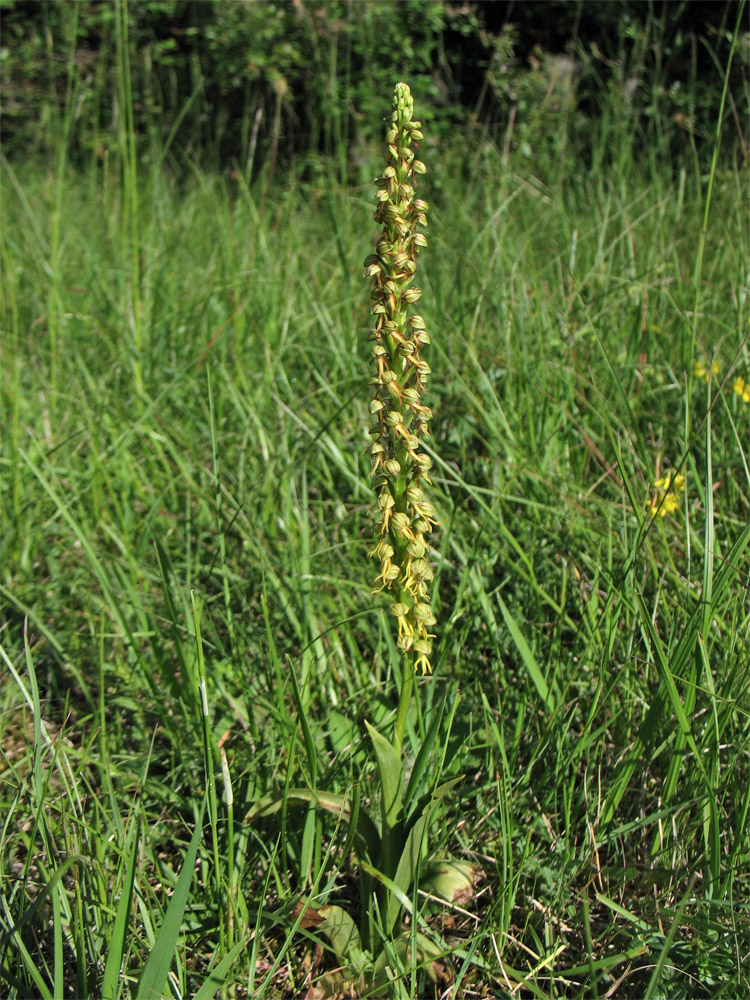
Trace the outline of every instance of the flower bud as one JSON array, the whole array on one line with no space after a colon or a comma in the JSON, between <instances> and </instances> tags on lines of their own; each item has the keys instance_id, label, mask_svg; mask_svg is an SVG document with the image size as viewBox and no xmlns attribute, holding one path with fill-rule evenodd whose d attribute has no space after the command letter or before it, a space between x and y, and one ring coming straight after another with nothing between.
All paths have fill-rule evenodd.
<instances>
[{"instance_id":1,"label":"flower bud","mask_svg":"<svg viewBox=\"0 0 750 1000\"><path fill-rule=\"evenodd\" d=\"M417 576L430 581L433 577L432 571L426 559L423 558L413 559L411 566L412 573Z\"/></svg>"},{"instance_id":2,"label":"flower bud","mask_svg":"<svg viewBox=\"0 0 750 1000\"><path fill-rule=\"evenodd\" d=\"M433 614L431 606L425 603L418 603L414 605L413 612L414 616L420 621L429 626L436 623L436 620Z\"/></svg>"},{"instance_id":3,"label":"flower bud","mask_svg":"<svg viewBox=\"0 0 750 1000\"><path fill-rule=\"evenodd\" d=\"M418 560L423 557L427 550L424 540L419 536L408 543L407 548L407 552L413 559Z\"/></svg>"}]
</instances>

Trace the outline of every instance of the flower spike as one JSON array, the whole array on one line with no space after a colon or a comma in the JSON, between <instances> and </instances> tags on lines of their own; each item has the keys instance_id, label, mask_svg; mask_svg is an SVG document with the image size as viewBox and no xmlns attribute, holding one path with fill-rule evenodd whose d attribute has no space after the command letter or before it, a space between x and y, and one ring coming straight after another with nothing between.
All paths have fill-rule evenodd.
<instances>
[{"instance_id":1,"label":"flower spike","mask_svg":"<svg viewBox=\"0 0 750 1000\"><path fill-rule=\"evenodd\" d=\"M417 175L426 173L424 164L415 158L412 143L423 138L420 122L413 119L413 100L408 84L400 83L395 86L392 115L386 136L386 166L377 181L375 221L383 228L374 252L365 259L365 277L372 279L371 308L375 326L369 340L376 342L372 354L375 370L371 383L375 388L370 407L374 443L370 447L374 485L379 494L374 510L379 524L379 537L372 554L381 561L375 589L393 592L392 615L398 620L398 647L412 656L415 668L430 673L431 636L427 629L436 623L430 603L428 583L433 577L424 555L427 551L425 536L437 523L433 507L423 498L422 483L429 483L430 460L421 449L432 412L421 400L431 370L419 351L431 341L422 316L411 310L421 297L421 290L413 285L419 251L427 245L427 239L416 227L426 225L427 202L416 198Z\"/></svg>"}]
</instances>

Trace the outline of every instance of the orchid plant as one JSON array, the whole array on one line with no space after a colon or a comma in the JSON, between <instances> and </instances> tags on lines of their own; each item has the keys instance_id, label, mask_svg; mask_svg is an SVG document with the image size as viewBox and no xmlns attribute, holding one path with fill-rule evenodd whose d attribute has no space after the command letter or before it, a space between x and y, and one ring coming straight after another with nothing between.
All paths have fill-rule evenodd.
<instances>
[{"instance_id":1,"label":"orchid plant","mask_svg":"<svg viewBox=\"0 0 750 1000\"><path fill-rule=\"evenodd\" d=\"M443 713L433 719L406 781L402 748L416 674L431 673L432 631L437 622L430 601L431 568L428 559L428 535L438 522L433 505L424 498L423 487L430 484L431 459L422 448L432 413L423 396L431 370L421 351L431 342L423 317L413 310L422 293L414 284L418 254L428 243L420 228L426 227L427 203L416 196L417 178L427 170L412 148L423 138L420 122L413 118L413 99L407 83L397 83L386 138L385 167L377 185L375 219L382 228L374 252L365 260L365 275L372 279L371 312L374 316L370 413L372 418L370 454L376 499L374 510L378 536L371 554L379 560L374 592L388 592L402 660L398 709L390 739L366 722L367 739L372 747L380 786L380 815L378 824L362 806L359 785L347 796L309 788L288 788L283 801L270 796L259 801L247 815L250 822L292 807L318 807L335 814L345 832L344 855L353 850L360 871L360 926L342 906L305 904L296 911L296 927L313 928L326 936L349 978L378 993L404 968L418 963L431 976L432 964L443 952L433 937L418 929L419 918L413 907L417 889L450 901L471 889L474 871L468 863L427 858L427 833L435 805L460 779L442 782L430 775ZM312 742L295 682L295 694L306 743ZM401 919L405 910L411 912L411 932L402 933Z\"/></svg>"}]
</instances>

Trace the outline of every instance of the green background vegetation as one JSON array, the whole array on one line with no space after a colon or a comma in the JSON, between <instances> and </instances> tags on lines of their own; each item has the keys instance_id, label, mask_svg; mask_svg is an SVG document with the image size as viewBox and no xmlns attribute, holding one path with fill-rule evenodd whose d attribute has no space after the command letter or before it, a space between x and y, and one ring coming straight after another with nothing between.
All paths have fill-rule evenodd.
<instances>
[{"instance_id":1,"label":"green background vegetation","mask_svg":"<svg viewBox=\"0 0 750 1000\"><path fill-rule=\"evenodd\" d=\"M242 822L254 801L308 783L336 792L375 789L363 720L388 730L400 663L373 581L368 467L369 291L360 267L375 238L373 184L394 82L407 79L423 122L430 246L420 257L421 310L431 331L433 499L443 525L435 538L433 603L439 619L433 677L421 679L404 746L415 748L443 708L434 779L462 776L431 826L431 847L477 865L475 894L449 907L417 896L415 906L444 955L436 988L408 961L391 996L446 995L738 997L747 994L750 945L750 573L750 406L731 390L738 376L750 381L748 289L748 36L741 31L726 75L738 4L686 5L548 4L536 38L539 5L492 5L156 3L3 4L2 321L0 592L0 979L5 996L301 996L312 982L330 993L334 960L323 937L300 925L300 903L334 901L357 911L355 867L334 816L290 807L256 825ZM671 467L686 477L679 512L652 520L645 511L655 480ZM695 360L720 365L710 384L694 375Z\"/></svg>"},{"instance_id":2,"label":"green background vegetation","mask_svg":"<svg viewBox=\"0 0 750 1000\"><path fill-rule=\"evenodd\" d=\"M726 59L737 10L736 2L611 3L606 0L455 4L440 0L323 0L228 0L145 0L129 4L127 22L121 23L116 3L97 1L46 3L0 0L3 26L2 55L3 113L0 125L6 155L40 155L58 149L62 109L67 107L70 156L91 167L118 151L118 125L131 112L141 162L167 162L173 174L189 175L195 165L225 171L240 169L248 183L267 160L300 167L322 153L342 171L341 181L357 177L381 142L382 100L399 78L408 79L433 143L457 142L454 128L481 124L483 138L521 151L531 172L554 173L577 157L590 164L594 150L613 154L657 148L679 158L690 150L711 153L704 140L713 134ZM732 105L726 117L725 131L734 141L747 113L742 85L747 52L730 68ZM127 35L131 102L123 102L120 55ZM604 122L614 130L609 142L593 141Z\"/></svg>"}]
</instances>

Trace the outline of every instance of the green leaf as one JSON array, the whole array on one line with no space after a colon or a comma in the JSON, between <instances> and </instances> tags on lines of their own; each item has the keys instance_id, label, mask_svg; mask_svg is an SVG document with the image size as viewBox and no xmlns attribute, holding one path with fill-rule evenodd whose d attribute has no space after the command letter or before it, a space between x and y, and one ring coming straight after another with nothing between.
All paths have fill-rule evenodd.
<instances>
[{"instance_id":1,"label":"green leaf","mask_svg":"<svg viewBox=\"0 0 750 1000\"><path fill-rule=\"evenodd\" d=\"M686 712L679 694L672 670L670 669L668 655L659 636L640 592L636 591L636 599L641 615L641 627L647 637L655 655L655 659L670 703L681 731L694 755L695 763L704 777L709 791L711 791L710 782L704 768L701 753L695 741Z\"/></svg>"},{"instance_id":2,"label":"green leaf","mask_svg":"<svg viewBox=\"0 0 750 1000\"><path fill-rule=\"evenodd\" d=\"M224 986L234 965L240 953L247 948L248 937L245 937L234 946L209 973L203 984L195 994L192 1000L212 1000L220 989Z\"/></svg>"},{"instance_id":3,"label":"green leaf","mask_svg":"<svg viewBox=\"0 0 750 1000\"><path fill-rule=\"evenodd\" d=\"M318 913L324 918L318 929L328 938L340 964L356 964L358 957L362 951L360 935L357 926L349 914L341 907L337 905L327 905L319 908Z\"/></svg>"},{"instance_id":4,"label":"green leaf","mask_svg":"<svg viewBox=\"0 0 750 1000\"><path fill-rule=\"evenodd\" d=\"M426 793L419 798L407 821L404 825L405 834L409 832L411 828L417 821L427 807L427 806L437 802L445 796L450 790L463 781L463 774L442 783L432 791Z\"/></svg>"},{"instance_id":5,"label":"green leaf","mask_svg":"<svg viewBox=\"0 0 750 1000\"><path fill-rule=\"evenodd\" d=\"M354 838L355 850L361 860L363 854L369 857L375 864L379 863L380 849L380 835L376 826L366 811L359 806L358 800L355 796L355 811L352 817L352 807L348 798L343 795L324 791L293 787L287 790L286 799L287 806L303 807L312 803L330 812L341 815L354 822L356 834ZM245 818L245 823L252 823L257 819L271 816L280 811L285 801L277 794L270 794L261 799L250 809Z\"/></svg>"},{"instance_id":6,"label":"green leaf","mask_svg":"<svg viewBox=\"0 0 750 1000\"><path fill-rule=\"evenodd\" d=\"M366 726L374 747L381 788L381 813L382 817L380 862L384 873L390 878L394 877L402 850L404 834L402 823L403 769L400 753L397 749L366 721ZM390 928L391 901L389 893L388 911Z\"/></svg>"},{"instance_id":7,"label":"green leaf","mask_svg":"<svg viewBox=\"0 0 750 1000\"><path fill-rule=\"evenodd\" d=\"M112 934L108 942L107 959L101 985L102 1000L115 1000L118 992L117 988L121 977L122 958L129 924L130 910L139 842L138 833L138 823L136 819L132 819L125 846L125 852L128 856L127 866L124 877Z\"/></svg>"},{"instance_id":8,"label":"green leaf","mask_svg":"<svg viewBox=\"0 0 750 1000\"><path fill-rule=\"evenodd\" d=\"M428 821L432 808L431 803L412 827L408 835L393 878L393 883L402 893L407 894L417 875ZM398 896L394 892L389 892L388 899L386 922L387 932L392 933L400 913L401 903Z\"/></svg>"},{"instance_id":9,"label":"green leaf","mask_svg":"<svg viewBox=\"0 0 750 1000\"><path fill-rule=\"evenodd\" d=\"M431 861L426 867L419 881L420 889L433 894L450 903L467 900L473 893L474 879L477 872L477 867L469 862L451 859L446 859L439 861Z\"/></svg>"},{"instance_id":10,"label":"green leaf","mask_svg":"<svg viewBox=\"0 0 750 1000\"><path fill-rule=\"evenodd\" d=\"M195 868L195 863L202 833L202 824L205 805L205 799L201 805L200 811L179 878L151 952L142 971L136 995L137 1000L154 1000L163 996L165 985L179 936Z\"/></svg>"},{"instance_id":11,"label":"green leaf","mask_svg":"<svg viewBox=\"0 0 750 1000\"><path fill-rule=\"evenodd\" d=\"M407 809L410 802L420 791L423 785L422 779L432 758L432 753L440 728L446 703L454 703L457 698L457 686L453 685L449 694L442 702L440 708L435 714L431 724L415 760L404 797Z\"/></svg>"},{"instance_id":12,"label":"green leaf","mask_svg":"<svg viewBox=\"0 0 750 1000\"><path fill-rule=\"evenodd\" d=\"M365 722L369 734L373 743L379 773L383 806L383 819L389 828L393 829L400 819L403 793L403 768L401 758L397 750L376 730L369 723Z\"/></svg>"},{"instance_id":13,"label":"green leaf","mask_svg":"<svg viewBox=\"0 0 750 1000\"><path fill-rule=\"evenodd\" d=\"M20 920L0 937L0 953L4 952L6 946L12 939L21 956L26 971L35 984L41 997L45 1000L51 1000L56 994L50 991L44 978L37 967L36 955L32 955L27 949L19 932L22 926L34 917L50 898L54 901L52 891L64 877L70 867L74 865L86 865L86 860L81 856L75 855L64 862L49 881L40 891L33 902L24 913Z\"/></svg>"},{"instance_id":14,"label":"green leaf","mask_svg":"<svg viewBox=\"0 0 750 1000\"><path fill-rule=\"evenodd\" d=\"M393 879L393 884L401 893L406 894L411 886L418 878L420 863L425 848L428 824L435 805L461 778L455 778L443 783L430 795L426 796L427 800L421 813L411 824ZM398 918L401 905L397 894L390 892L388 897L387 920L386 926L391 933ZM419 882L421 886L421 876Z\"/></svg>"},{"instance_id":15,"label":"green leaf","mask_svg":"<svg viewBox=\"0 0 750 1000\"><path fill-rule=\"evenodd\" d=\"M537 663L532 651L514 619L498 593L497 599L510 634L521 656L522 660L541 699L551 715L555 710L555 699L550 691L541 669Z\"/></svg>"},{"instance_id":16,"label":"green leaf","mask_svg":"<svg viewBox=\"0 0 750 1000\"><path fill-rule=\"evenodd\" d=\"M292 690L296 708L303 734L311 783L316 784L317 766L317 760L314 741L305 709L305 705L294 670L290 665L288 673L292 683Z\"/></svg>"},{"instance_id":17,"label":"green leaf","mask_svg":"<svg viewBox=\"0 0 750 1000\"><path fill-rule=\"evenodd\" d=\"M381 995L390 978L388 972L389 967L395 976L404 976L411 963L412 950L411 945L411 936L401 936L393 943L391 947L382 951L375 963L373 975L373 984L375 988L375 996ZM444 952L428 938L424 934L417 932L416 937L418 964L423 967L426 975L433 984L437 981L437 975L433 963L443 956Z\"/></svg>"}]
</instances>

